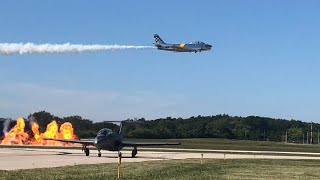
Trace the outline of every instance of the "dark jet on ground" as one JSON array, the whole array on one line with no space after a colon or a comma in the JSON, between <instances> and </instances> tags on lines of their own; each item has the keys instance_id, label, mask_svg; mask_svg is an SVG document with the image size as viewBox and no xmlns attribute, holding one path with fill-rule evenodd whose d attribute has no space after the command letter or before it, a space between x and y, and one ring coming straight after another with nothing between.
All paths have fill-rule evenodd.
<instances>
[{"instance_id":1,"label":"dark jet on ground","mask_svg":"<svg viewBox=\"0 0 320 180\"><path fill-rule=\"evenodd\" d=\"M154 34L155 43L153 44L160 50L172 51L177 52L195 52L195 53L203 51L207 51L211 50L212 47L213 46L200 41L194 42L187 44L182 43L180 44L168 44L163 41L158 34Z\"/></svg>"},{"instance_id":2,"label":"dark jet on ground","mask_svg":"<svg viewBox=\"0 0 320 180\"><path fill-rule=\"evenodd\" d=\"M137 153L137 147L149 146L153 146L174 145L180 145L180 143L170 142L139 142L127 141L123 140L122 133L122 123L121 121L119 133L114 133L111 129L105 128L101 129L97 134L96 138L94 139L74 140L68 139L46 138L43 139L46 140L50 140L63 142L68 143L75 143L82 144L83 146L82 150L84 151L86 156L89 156L90 150L89 152L89 148L86 146L93 146L97 148L98 152L98 156L101 157L101 150L116 151L118 151L118 155L121 156L121 154L120 150L124 147L133 147L132 153L132 157L135 157Z\"/></svg>"}]
</instances>

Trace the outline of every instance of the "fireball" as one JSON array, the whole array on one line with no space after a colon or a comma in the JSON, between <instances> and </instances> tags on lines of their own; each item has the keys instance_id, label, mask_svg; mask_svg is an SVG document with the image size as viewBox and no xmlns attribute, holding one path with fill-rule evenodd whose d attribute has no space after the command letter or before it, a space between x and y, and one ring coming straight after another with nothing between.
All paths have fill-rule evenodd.
<instances>
[{"instance_id":1,"label":"fireball","mask_svg":"<svg viewBox=\"0 0 320 180\"><path fill-rule=\"evenodd\" d=\"M32 131L34 135L34 141L33 139L32 144L42 144L42 138L39 132L39 125L37 123L33 123L32 126Z\"/></svg>"},{"instance_id":2,"label":"fireball","mask_svg":"<svg viewBox=\"0 0 320 180\"><path fill-rule=\"evenodd\" d=\"M63 124L60 127L60 134L61 138L68 139L74 139L75 137L74 133L72 132L74 131L71 123L67 122Z\"/></svg>"},{"instance_id":3,"label":"fireball","mask_svg":"<svg viewBox=\"0 0 320 180\"><path fill-rule=\"evenodd\" d=\"M5 133L5 136L1 143L2 144L25 144L27 142L28 138L28 134L24 132L25 124L25 122L23 118L18 118L16 125L12 128L9 132Z\"/></svg>"},{"instance_id":4,"label":"fireball","mask_svg":"<svg viewBox=\"0 0 320 180\"><path fill-rule=\"evenodd\" d=\"M67 122L62 124L59 129L57 122L54 120L50 123L48 124L45 132L40 134L39 129L39 125L35 122L33 122L31 128L33 135L33 136L29 137L27 133L25 131L25 122L23 118L19 118L16 122L16 124L9 132L5 133L5 136L1 143L2 144L23 144L44 145L68 145L65 143L63 143L55 141L51 141L43 140L43 138L55 138L72 139L76 139L76 136L74 135L74 131L71 123Z\"/></svg>"}]
</instances>

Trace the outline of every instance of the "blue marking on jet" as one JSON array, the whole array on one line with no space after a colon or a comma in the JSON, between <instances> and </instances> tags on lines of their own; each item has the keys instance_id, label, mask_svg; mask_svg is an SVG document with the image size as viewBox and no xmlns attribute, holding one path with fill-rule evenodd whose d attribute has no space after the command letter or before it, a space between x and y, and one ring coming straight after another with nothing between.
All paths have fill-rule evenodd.
<instances>
[{"instance_id":1,"label":"blue marking on jet","mask_svg":"<svg viewBox=\"0 0 320 180\"><path fill-rule=\"evenodd\" d=\"M160 50L170 51L179 52L195 52L195 53L203 51L207 51L211 50L212 47L213 46L200 41L194 42L187 44L182 43L180 44L170 44L166 43L162 40L158 34L154 34L155 43L153 44Z\"/></svg>"}]
</instances>

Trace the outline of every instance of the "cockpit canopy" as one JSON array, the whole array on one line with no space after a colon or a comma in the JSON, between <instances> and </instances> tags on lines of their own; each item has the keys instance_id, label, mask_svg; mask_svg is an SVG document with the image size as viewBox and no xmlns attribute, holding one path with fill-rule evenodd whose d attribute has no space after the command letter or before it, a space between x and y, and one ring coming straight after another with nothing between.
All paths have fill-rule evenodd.
<instances>
[{"instance_id":1,"label":"cockpit canopy","mask_svg":"<svg viewBox=\"0 0 320 180\"><path fill-rule=\"evenodd\" d=\"M106 136L113 133L113 131L112 130L107 128L105 128L101 129L98 133L98 135L105 135Z\"/></svg>"},{"instance_id":2,"label":"cockpit canopy","mask_svg":"<svg viewBox=\"0 0 320 180\"><path fill-rule=\"evenodd\" d=\"M192 44L205 44L203 42L199 41L194 41L196 42L192 42Z\"/></svg>"}]
</instances>

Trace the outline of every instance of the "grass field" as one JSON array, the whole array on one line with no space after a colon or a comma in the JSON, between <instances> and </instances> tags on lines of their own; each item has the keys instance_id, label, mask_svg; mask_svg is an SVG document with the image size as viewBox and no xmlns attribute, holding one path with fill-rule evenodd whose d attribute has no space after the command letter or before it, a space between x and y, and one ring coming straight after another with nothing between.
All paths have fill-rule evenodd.
<instances>
[{"instance_id":1,"label":"grass field","mask_svg":"<svg viewBox=\"0 0 320 180\"><path fill-rule=\"evenodd\" d=\"M266 141L261 141L239 140L222 139L216 138L194 138L190 139L171 139L167 140L161 139L130 139L136 141L162 141L177 142L181 142L181 145L177 146L170 146L170 148L194 149L202 149L223 150L238 150L261 151L270 151L293 152L311 152L320 153L320 145L316 144L297 144L280 142Z\"/></svg>"},{"instance_id":2,"label":"grass field","mask_svg":"<svg viewBox=\"0 0 320 180\"><path fill-rule=\"evenodd\" d=\"M302 144L286 144L283 142L259 141L237 140L224 139L212 138L194 138L192 139L129 139L135 141L158 141L181 142L181 145L177 146L168 146L171 148L199 149L225 150L239 150L262 151L275 151L296 152L315 152L320 153L320 146L316 144L312 145ZM20 148L25 146L5 145L1 145L0 147L4 148L9 147L11 148L18 147ZM60 147L40 146L40 148L62 148ZM72 149L81 149L81 146L77 147L65 147ZM29 148L39 148L39 146L26 146Z\"/></svg>"},{"instance_id":3,"label":"grass field","mask_svg":"<svg viewBox=\"0 0 320 180\"><path fill-rule=\"evenodd\" d=\"M179 146L175 146L178 148L195 149L204 149L227 150L240 150L263 151L271 151L302 152L316 152L320 153L320 146L316 144L312 145L308 144L297 144L289 143L291 144L286 144L283 142L261 141L238 140L223 139L213 138L201 138L199 139L185 139L169 140L172 141L177 141L183 143ZM154 140L146 140L149 141L156 141Z\"/></svg>"},{"instance_id":4,"label":"grass field","mask_svg":"<svg viewBox=\"0 0 320 180\"><path fill-rule=\"evenodd\" d=\"M320 175L319 167L320 161L312 160L224 160L204 159L204 164L201 165L199 159L194 159L192 160L177 160L157 161L134 163L122 163L121 168L122 172L121 179L137 179L141 180L146 179L148 180L153 179L319 179ZM117 179L117 164L99 164L95 165L80 165L46 169L19 170L11 171L0 171L0 179L83 179Z\"/></svg>"}]
</instances>

